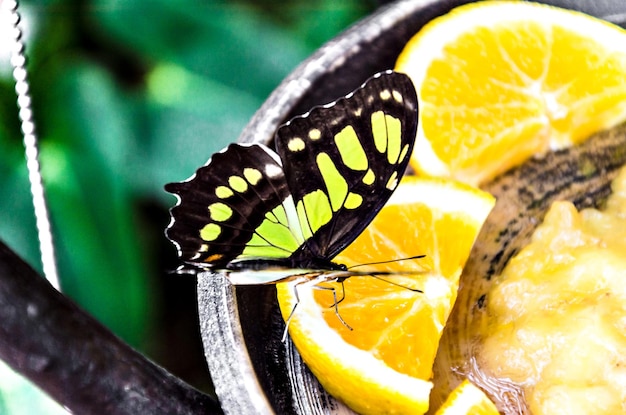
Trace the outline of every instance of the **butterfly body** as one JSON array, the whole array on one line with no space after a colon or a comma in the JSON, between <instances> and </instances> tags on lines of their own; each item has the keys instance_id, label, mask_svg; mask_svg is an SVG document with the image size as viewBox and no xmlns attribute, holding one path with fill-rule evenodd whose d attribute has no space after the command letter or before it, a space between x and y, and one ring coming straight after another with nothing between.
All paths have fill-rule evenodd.
<instances>
[{"instance_id":1,"label":"butterfly body","mask_svg":"<svg viewBox=\"0 0 626 415\"><path fill-rule=\"evenodd\" d=\"M345 266L331 260L360 234L383 206L397 185L406 168L413 146L417 124L417 97L411 81L404 74L385 72L372 78L356 91L330 104L315 108L280 127L275 135L276 153L263 144L232 144L216 154L187 181L167 185L166 189L179 197L179 204L171 209L172 220L166 234L177 247L181 259L192 266L213 271L225 271L236 284L238 273L247 273L251 282L256 278L261 283L274 282L288 278L290 272L310 278L327 275L333 278L348 272Z\"/></svg>"},{"instance_id":2,"label":"butterfly body","mask_svg":"<svg viewBox=\"0 0 626 415\"><path fill-rule=\"evenodd\" d=\"M282 259L253 259L238 261L234 261L227 264L223 270L232 271L255 270L278 269L284 269L317 270L340 271L345 271L348 269L345 265L334 262L325 258L307 258L303 260L297 260L290 258Z\"/></svg>"}]
</instances>

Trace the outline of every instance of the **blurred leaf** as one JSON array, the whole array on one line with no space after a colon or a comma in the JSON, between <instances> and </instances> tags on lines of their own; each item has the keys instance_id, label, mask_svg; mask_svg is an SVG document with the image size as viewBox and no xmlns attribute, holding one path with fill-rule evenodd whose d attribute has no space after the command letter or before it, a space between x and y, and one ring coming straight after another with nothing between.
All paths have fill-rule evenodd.
<instances>
[{"instance_id":1,"label":"blurred leaf","mask_svg":"<svg viewBox=\"0 0 626 415\"><path fill-rule=\"evenodd\" d=\"M151 169L151 175L143 176L151 181L143 186L164 196L163 184L173 181L180 181L190 176L195 170L206 162L210 155L236 140L246 122L261 104L260 99L205 78L196 75L174 65L158 65L148 77L147 121L150 126L151 145L141 149ZM167 197L166 203L171 204L174 198Z\"/></svg>"},{"instance_id":2,"label":"blurred leaf","mask_svg":"<svg viewBox=\"0 0 626 415\"><path fill-rule=\"evenodd\" d=\"M289 32L280 28L251 8L235 3L185 0L174 2L170 0L154 0L147 2L140 0L127 0L123 3L113 0L101 0L91 10L91 16L102 31L114 36L126 47L131 47L138 53L154 61L172 62L198 74L212 79L227 86L237 88L262 97L267 96L286 74L307 56L311 51L291 36Z\"/></svg>"},{"instance_id":3,"label":"blurred leaf","mask_svg":"<svg viewBox=\"0 0 626 415\"><path fill-rule=\"evenodd\" d=\"M351 25L356 21L376 8L376 1L350 0L339 1L333 0L296 0L285 3L268 0L263 2L268 18L272 17L280 22L312 49L316 49L323 44Z\"/></svg>"},{"instance_id":4,"label":"blurred leaf","mask_svg":"<svg viewBox=\"0 0 626 415\"><path fill-rule=\"evenodd\" d=\"M149 283L152 270L146 265L146 255L141 246L140 230L134 220L134 198L132 192L132 177L128 177L130 168L135 161L134 113L136 109L132 101L121 95L107 73L88 63L76 62L64 67L62 73L50 68L50 103L45 114L45 136L42 140L42 173L46 179L52 219L55 226L61 279L64 291L131 344L138 345L149 327L151 308L148 298L152 296ZM63 102L62 107L52 102Z\"/></svg>"},{"instance_id":5,"label":"blurred leaf","mask_svg":"<svg viewBox=\"0 0 626 415\"><path fill-rule=\"evenodd\" d=\"M26 162L12 165L12 169L2 169L3 173L0 177L0 188L6 197L0 198L0 215L3 219L0 223L0 238L35 269L41 272L41 262L35 222L34 211L26 169Z\"/></svg>"},{"instance_id":6,"label":"blurred leaf","mask_svg":"<svg viewBox=\"0 0 626 415\"><path fill-rule=\"evenodd\" d=\"M24 151L17 113L16 97L14 91L12 81L7 80L0 83L0 188L4 196L0 200L0 215L3 219L0 223L0 237L23 258L33 265L35 269L41 270L40 260L34 214L25 161Z\"/></svg>"}]
</instances>

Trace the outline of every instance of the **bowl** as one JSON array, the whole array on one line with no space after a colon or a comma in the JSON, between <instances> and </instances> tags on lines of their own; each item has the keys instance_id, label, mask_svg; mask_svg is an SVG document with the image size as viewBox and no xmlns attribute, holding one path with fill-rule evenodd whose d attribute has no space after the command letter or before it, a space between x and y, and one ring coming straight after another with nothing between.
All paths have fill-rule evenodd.
<instances>
[{"instance_id":1,"label":"bowl","mask_svg":"<svg viewBox=\"0 0 626 415\"><path fill-rule=\"evenodd\" d=\"M290 340L281 341L285 325L280 314L274 285L244 286L233 287L221 274L204 272L198 275L198 304L201 333L208 365L218 398L226 414L348 414L353 412L326 393L301 360L297 351ZM428 21L470 1L456 0L413 0L395 2L385 5L326 44L294 70L276 89L248 123L238 141L270 143L278 126L294 116L305 112L314 106L330 102L356 88L374 73L394 67L396 58L408 40ZM542 3L581 11L626 27L626 2L619 0L608 1L586 0L549 0Z\"/></svg>"}]
</instances>

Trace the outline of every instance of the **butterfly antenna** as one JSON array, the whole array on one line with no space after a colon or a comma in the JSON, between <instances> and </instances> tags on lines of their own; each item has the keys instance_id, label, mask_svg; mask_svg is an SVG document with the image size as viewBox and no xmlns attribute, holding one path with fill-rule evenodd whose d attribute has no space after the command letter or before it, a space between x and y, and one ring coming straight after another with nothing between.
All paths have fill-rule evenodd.
<instances>
[{"instance_id":1,"label":"butterfly antenna","mask_svg":"<svg viewBox=\"0 0 626 415\"><path fill-rule=\"evenodd\" d=\"M375 262L365 263L354 265L350 267L348 267L348 270L358 267L366 266L377 265L392 263L411 260L423 258L427 255L418 255L409 257Z\"/></svg>"},{"instance_id":2,"label":"butterfly antenna","mask_svg":"<svg viewBox=\"0 0 626 415\"><path fill-rule=\"evenodd\" d=\"M419 293L423 293L423 291L419 289L409 287L405 285L394 282L384 277L382 277L397 273L395 272L380 271L382 272L373 272L369 275L377 279L395 286L414 292ZM357 267L366 266L379 265L417 259L423 258L427 255L422 254L409 257L390 260L385 261L381 261L359 264L347 268L349 270ZM403 274L408 274L421 273L421 271L415 272L408 272L397 272Z\"/></svg>"},{"instance_id":3,"label":"butterfly antenna","mask_svg":"<svg viewBox=\"0 0 626 415\"><path fill-rule=\"evenodd\" d=\"M412 288L405 285L394 282L375 273L374 273L370 276L379 280L398 287L409 290L410 291L418 293L423 293L423 291L419 289L415 288Z\"/></svg>"}]
</instances>

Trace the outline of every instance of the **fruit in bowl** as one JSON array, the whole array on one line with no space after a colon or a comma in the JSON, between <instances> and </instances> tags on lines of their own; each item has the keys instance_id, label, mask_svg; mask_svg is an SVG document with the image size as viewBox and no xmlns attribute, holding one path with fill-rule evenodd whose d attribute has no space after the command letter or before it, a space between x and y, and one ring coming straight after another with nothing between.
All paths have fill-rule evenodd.
<instances>
[{"instance_id":1,"label":"fruit in bowl","mask_svg":"<svg viewBox=\"0 0 626 415\"><path fill-rule=\"evenodd\" d=\"M626 119L626 90L621 81L626 73L626 32L583 14L540 5L512 2L488 2L459 7L449 14L431 21L409 42L399 58L395 69L410 74L417 88L420 104L417 144L411 159L418 176L448 177L475 185L485 182L535 156L582 142L595 132L610 128ZM419 382L405 390L410 380L399 381L398 372L428 382L432 377L431 369L441 334L457 295L458 279L464 264L464 259L453 273L442 272L441 267L423 266L424 276L411 278L413 284L426 287L425 279L446 275L451 282L445 300L395 287L404 297L400 302L380 295L379 281L349 280L335 290L347 293L348 298L341 303L342 317L359 321L350 331L333 317L332 309L324 310L323 304L334 304L323 290L300 295L301 314L292 321L292 338L307 364L326 388L360 413L426 413L426 388ZM436 258L441 266L460 264L449 256L461 253L466 259L491 206L486 203L470 227L458 223L438 229L426 224L433 213L413 212L402 225L403 214L384 215L395 204L392 200L359 239L340 256L346 264L368 263L413 255L402 247L406 244L425 253L427 259ZM420 189L418 178L399 188L396 194L421 194L422 202L435 211L440 205L439 194L445 191L441 184ZM291 287L279 287L279 297L284 317L295 306L295 290ZM448 196L440 198L459 210L456 214L471 217L474 204ZM387 376L374 369L363 350L392 368ZM425 240L448 241L430 249L419 245ZM449 242L466 236L470 243L463 248ZM412 265L401 262L394 264L399 273ZM360 392L360 386L370 391L365 397ZM434 229L435 237L431 239L428 232ZM357 349L345 347L346 342Z\"/></svg>"},{"instance_id":2,"label":"fruit in bowl","mask_svg":"<svg viewBox=\"0 0 626 415\"><path fill-rule=\"evenodd\" d=\"M618 150L624 146L618 135L602 135L582 144L528 161L512 171L499 173L521 162L524 158L540 149L544 151L547 133L542 135L540 140L530 139L534 149L528 153L524 139L516 138L522 143L522 147L515 147L515 138L507 136L505 142L488 151L486 156L481 151L485 148L478 138L471 142L478 146L457 145L455 149L446 149L447 154L456 154L454 157L440 156L436 138L432 138L431 151L415 152L416 155L427 154L436 168L429 171L429 160L422 162L413 161L414 168L420 174L452 176L461 179L466 176L469 183L482 183L483 190L495 195L498 202L478 236L463 273L455 309L446 321L446 313L440 313L429 321L439 323L439 328L434 331L439 336L444 323L446 324L434 367L434 379L427 369L414 377L427 382L433 379L434 383L431 410L436 409L450 391L471 374L471 357L475 351L471 349L474 331L484 312L491 277L500 273L510 257L526 244L536 224L540 222L551 200L559 197L575 201L579 207L597 204L606 198L609 180L616 174L617 166L624 163ZM248 344L247 357L253 360L255 373L270 404L281 413L298 412L298 405L314 407L327 399L299 362L299 358L289 344L285 347L278 341L270 339L264 345L263 324L258 317L267 314L255 312L265 309L257 305L260 300L271 302L273 293L260 289L237 289L235 311L239 313L243 340ZM204 301L220 301L220 295L227 295L224 287L201 279L200 284L201 315L208 316L207 308L203 314ZM479 117L467 124L471 127L479 126L478 132L483 133L496 116ZM336 372L331 375L340 390L344 378L342 372ZM273 386L284 374L285 370L290 378L286 386ZM484 172L481 167L492 163L494 159L506 166L494 170L492 165ZM475 98L477 87L473 84L470 91L463 94L469 99ZM274 398L276 390L292 390L284 397ZM572 178L582 175L585 180L583 185L573 183ZM609 127L616 122L613 118L610 122L603 120L600 127ZM281 301L286 302L293 291L283 292ZM330 313L335 323L325 323L327 328L336 323L336 316L331 308ZM296 111L304 105L299 102L288 111ZM216 358L209 357L209 363L214 371ZM537 114L520 111L520 113L534 119ZM339 304L339 315L347 318L346 312L341 311L343 302ZM283 332L275 325L270 325L267 330ZM572 160L580 160L584 162L573 166L567 163ZM458 164L455 159L460 148L462 162ZM324 338L316 338L307 340L323 344ZM333 300L323 299L318 304L333 304ZM273 364L285 356L287 364ZM545 132L548 128L535 125L531 127ZM325 349L312 346L305 346L323 353ZM458 126L456 114L449 125ZM336 333L346 328L341 325L333 329ZM524 156L517 159L510 157L525 152ZM459 339L469 339L464 345L459 345ZM314 354L309 360L323 360ZM439 140L445 143L455 141L448 138ZM461 129L470 137L476 137L465 129ZM528 129L520 128L518 132L528 133ZM415 82L420 95L420 82ZM301 313L304 320L309 317L306 313ZM326 384L327 390L333 390L333 386ZM453 299L457 294L449 294L449 299ZM223 388L217 392L227 395ZM347 343L346 339L342 336L340 342ZM428 120L421 119L425 127ZM377 289L377 283L372 286L373 291ZM211 342L205 339L208 349ZM364 413L368 409L357 408ZM381 407L373 410L381 413ZM601 109L602 105L590 106ZM536 109L541 110L541 106L535 105ZM321 310L318 305L315 314ZM544 147L537 145L539 140ZM514 117L514 123L520 120ZM297 403L290 404L290 399ZM457 70L459 76L464 74ZM351 400L342 396L345 401ZM321 321L318 314L317 321ZM509 106L516 107L515 103Z\"/></svg>"}]
</instances>

